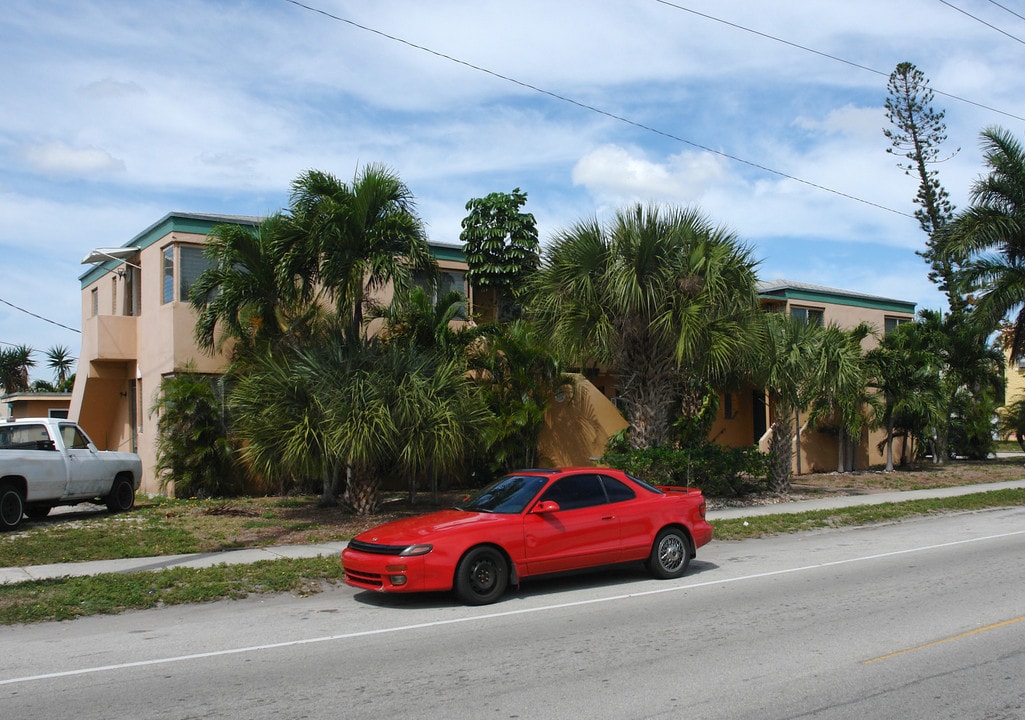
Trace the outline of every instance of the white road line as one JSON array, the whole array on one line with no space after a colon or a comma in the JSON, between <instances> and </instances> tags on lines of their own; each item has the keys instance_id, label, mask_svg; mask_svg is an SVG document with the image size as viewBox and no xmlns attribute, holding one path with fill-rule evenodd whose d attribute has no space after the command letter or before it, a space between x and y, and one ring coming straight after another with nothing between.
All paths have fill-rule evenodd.
<instances>
[{"instance_id":1,"label":"white road line","mask_svg":"<svg viewBox=\"0 0 1025 720\"><path fill-rule=\"evenodd\" d=\"M864 556L735 577L674 586L612 596L491 613L469 617L457 618L294 640L139 661L91 667L0 680L0 686L128 669L255 652L377 635L404 632L428 628L514 616L617 601L782 575L803 572L949 547L1015 536L1025 534L1025 530L1010 532Z\"/></svg>"}]
</instances>

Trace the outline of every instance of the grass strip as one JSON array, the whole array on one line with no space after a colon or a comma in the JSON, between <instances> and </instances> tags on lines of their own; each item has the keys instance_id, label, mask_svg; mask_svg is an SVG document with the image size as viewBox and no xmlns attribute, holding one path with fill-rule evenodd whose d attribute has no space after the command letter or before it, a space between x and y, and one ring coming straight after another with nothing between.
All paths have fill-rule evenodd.
<instances>
[{"instance_id":1,"label":"grass strip","mask_svg":"<svg viewBox=\"0 0 1025 720\"><path fill-rule=\"evenodd\" d=\"M268 560L242 565L220 565L208 568L171 568L154 572L112 573L83 577L70 577L32 581L0 586L0 625L73 619L94 614L115 614L123 611L245 597L252 594L289 592L300 595L309 595L320 591L326 585L340 582L343 574L338 556L312 558Z\"/></svg>"},{"instance_id":2,"label":"grass strip","mask_svg":"<svg viewBox=\"0 0 1025 720\"><path fill-rule=\"evenodd\" d=\"M1025 505L1025 489L1006 489L944 498L923 499L832 509L718 520L714 524L716 540L740 540L777 534L792 533L810 530L892 522L911 517Z\"/></svg>"}]
</instances>

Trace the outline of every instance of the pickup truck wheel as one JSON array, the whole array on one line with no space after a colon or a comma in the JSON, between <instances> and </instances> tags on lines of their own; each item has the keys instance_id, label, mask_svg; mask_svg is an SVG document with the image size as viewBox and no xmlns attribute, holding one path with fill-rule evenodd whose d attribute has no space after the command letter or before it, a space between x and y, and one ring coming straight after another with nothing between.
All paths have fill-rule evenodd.
<instances>
[{"instance_id":1,"label":"pickup truck wheel","mask_svg":"<svg viewBox=\"0 0 1025 720\"><path fill-rule=\"evenodd\" d=\"M24 511L24 500L19 490L10 483L5 483L0 486L0 530L11 530L16 528L21 522Z\"/></svg>"},{"instance_id":2,"label":"pickup truck wheel","mask_svg":"<svg viewBox=\"0 0 1025 720\"><path fill-rule=\"evenodd\" d=\"M110 492L104 499L108 510L112 513L128 511L134 506L135 494L134 484L132 480L123 476L120 476L115 479L114 484Z\"/></svg>"}]
</instances>

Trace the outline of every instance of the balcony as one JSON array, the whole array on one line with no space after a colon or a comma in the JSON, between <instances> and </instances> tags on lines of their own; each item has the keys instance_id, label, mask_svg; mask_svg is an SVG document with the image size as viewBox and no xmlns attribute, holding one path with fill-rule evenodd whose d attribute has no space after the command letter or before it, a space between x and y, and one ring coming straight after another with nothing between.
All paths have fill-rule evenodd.
<instances>
[{"instance_id":1,"label":"balcony","mask_svg":"<svg viewBox=\"0 0 1025 720\"><path fill-rule=\"evenodd\" d=\"M80 360L88 362L97 361L129 361L137 359L137 316L98 315L86 319L83 328L82 348Z\"/></svg>"}]
</instances>

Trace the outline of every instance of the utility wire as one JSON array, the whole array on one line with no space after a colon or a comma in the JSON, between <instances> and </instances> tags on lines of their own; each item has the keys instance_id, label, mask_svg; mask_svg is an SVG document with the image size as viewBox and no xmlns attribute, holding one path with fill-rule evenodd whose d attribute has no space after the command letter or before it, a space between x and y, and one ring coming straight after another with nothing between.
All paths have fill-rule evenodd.
<instances>
[{"instance_id":1,"label":"utility wire","mask_svg":"<svg viewBox=\"0 0 1025 720\"><path fill-rule=\"evenodd\" d=\"M38 319L70 331L81 333L81 330L67 326L32 312L0 298L0 302L14 309Z\"/></svg>"},{"instance_id":2,"label":"utility wire","mask_svg":"<svg viewBox=\"0 0 1025 720\"><path fill-rule=\"evenodd\" d=\"M706 14L667 0L654 0L661 4L685 12L767 39L837 62L884 77L888 78L890 73L863 65L837 56L802 45L710 15ZM991 107L975 101L931 87L933 93L1017 120L1025 121L1025 117ZM943 0L939 1L958 9Z\"/></svg>"},{"instance_id":3,"label":"utility wire","mask_svg":"<svg viewBox=\"0 0 1025 720\"><path fill-rule=\"evenodd\" d=\"M995 5L1000 8L1012 15L1020 19L1025 20L1025 16L1022 15L994 0L988 0L991 4Z\"/></svg>"},{"instance_id":4,"label":"utility wire","mask_svg":"<svg viewBox=\"0 0 1025 720\"><path fill-rule=\"evenodd\" d=\"M913 215L825 186L695 142L613 113L583 102L531 84L384 32L305 4L297 0L283 0L286 2L306 10L379 36L515 85L620 122L725 158L792 181L901 216L913 218Z\"/></svg>"},{"instance_id":5,"label":"utility wire","mask_svg":"<svg viewBox=\"0 0 1025 720\"><path fill-rule=\"evenodd\" d=\"M1025 41L1009 33L954 5L946 0L938 0L943 4L960 13L998 32L1007 37L1020 43L1025 44Z\"/></svg>"}]
</instances>

